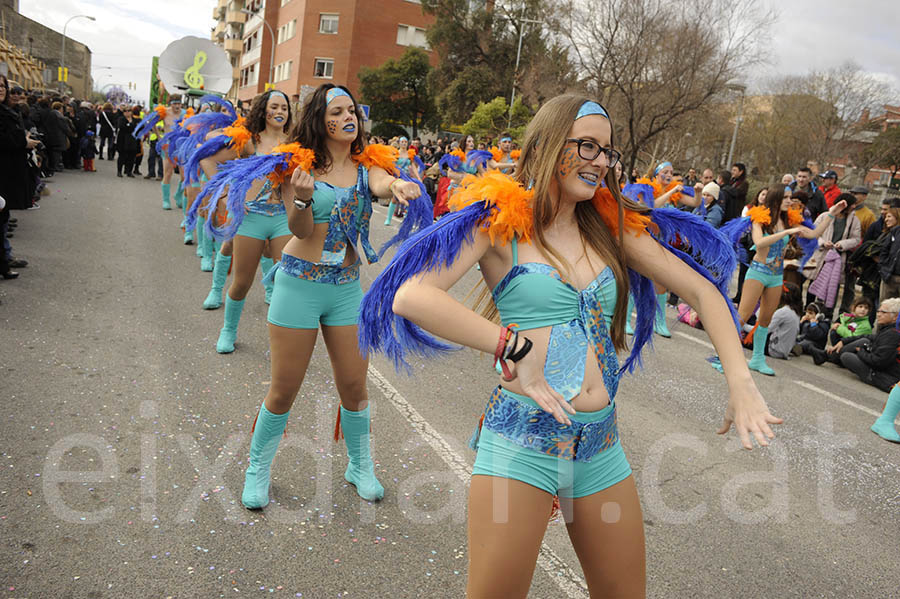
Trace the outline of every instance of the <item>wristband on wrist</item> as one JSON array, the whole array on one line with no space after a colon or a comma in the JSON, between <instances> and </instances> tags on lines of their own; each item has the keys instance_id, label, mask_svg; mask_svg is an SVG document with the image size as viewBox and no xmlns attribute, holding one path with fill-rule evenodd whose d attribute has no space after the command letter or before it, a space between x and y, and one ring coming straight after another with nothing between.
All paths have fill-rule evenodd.
<instances>
[{"instance_id":1,"label":"wristband on wrist","mask_svg":"<svg viewBox=\"0 0 900 599\"><path fill-rule=\"evenodd\" d=\"M826 213L830 218L835 219L836 217L830 211Z\"/></svg>"},{"instance_id":2,"label":"wristband on wrist","mask_svg":"<svg viewBox=\"0 0 900 599\"><path fill-rule=\"evenodd\" d=\"M308 200L302 200L296 197L293 201L294 206L299 210L304 210L308 208L312 205L314 200L311 198Z\"/></svg>"},{"instance_id":3,"label":"wristband on wrist","mask_svg":"<svg viewBox=\"0 0 900 599\"><path fill-rule=\"evenodd\" d=\"M516 352L510 355L508 359L514 363L518 362L528 354L531 349L533 345L530 339L523 337L523 343L521 348Z\"/></svg>"},{"instance_id":4,"label":"wristband on wrist","mask_svg":"<svg viewBox=\"0 0 900 599\"><path fill-rule=\"evenodd\" d=\"M508 360L510 354L512 354L515 348L518 344L518 332L511 327L514 325L510 325L506 343L502 357L503 360Z\"/></svg>"},{"instance_id":5,"label":"wristband on wrist","mask_svg":"<svg viewBox=\"0 0 900 599\"><path fill-rule=\"evenodd\" d=\"M498 363L500 364L502 375L506 380L512 380L512 375L503 357L506 348L509 331L509 327L503 325L501 328L498 344L495 350L493 365L495 369Z\"/></svg>"}]
</instances>

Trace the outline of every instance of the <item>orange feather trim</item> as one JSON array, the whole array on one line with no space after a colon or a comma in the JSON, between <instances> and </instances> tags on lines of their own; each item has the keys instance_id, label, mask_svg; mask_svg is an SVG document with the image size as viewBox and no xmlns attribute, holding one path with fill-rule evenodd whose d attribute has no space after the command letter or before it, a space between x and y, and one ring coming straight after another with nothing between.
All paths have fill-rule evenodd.
<instances>
[{"instance_id":1,"label":"orange feather trim","mask_svg":"<svg viewBox=\"0 0 900 599\"><path fill-rule=\"evenodd\" d=\"M608 188L598 188L591 200L593 205L612 234L617 237L619 233L618 202ZM649 215L624 208L624 226L626 231L635 233L639 235L647 231L651 223Z\"/></svg>"},{"instance_id":2,"label":"orange feather trim","mask_svg":"<svg viewBox=\"0 0 900 599\"><path fill-rule=\"evenodd\" d=\"M770 210L765 206L758 206L751 207L748 211L748 215L753 223L755 223L764 226L770 225L772 221Z\"/></svg>"},{"instance_id":3,"label":"orange feather trim","mask_svg":"<svg viewBox=\"0 0 900 599\"><path fill-rule=\"evenodd\" d=\"M493 246L499 238L503 245L515 237L528 244L533 231L533 212L532 205L533 191L524 189L518 182L497 170L492 170L479 177L468 175L461 181L460 186L451 197L448 203L451 210L457 211L476 202L485 202L498 208L482 226L487 232Z\"/></svg>"},{"instance_id":4,"label":"orange feather trim","mask_svg":"<svg viewBox=\"0 0 900 599\"><path fill-rule=\"evenodd\" d=\"M162 105L157 105L154 109L154 111L158 114L160 119L165 119L167 113L167 109L166 106Z\"/></svg>"},{"instance_id":5,"label":"orange feather trim","mask_svg":"<svg viewBox=\"0 0 900 599\"><path fill-rule=\"evenodd\" d=\"M189 107L185 113L184 120L188 119L195 115L195 111L194 111L193 107Z\"/></svg>"},{"instance_id":6,"label":"orange feather trim","mask_svg":"<svg viewBox=\"0 0 900 599\"><path fill-rule=\"evenodd\" d=\"M680 184L678 181L671 181L663 190L663 188L656 178L650 179L643 177L637 180L636 183L650 185L653 189L654 198L657 198L671 190L676 186ZM680 192L675 192L668 200L669 204L676 205L680 202L682 195Z\"/></svg>"},{"instance_id":7,"label":"orange feather trim","mask_svg":"<svg viewBox=\"0 0 900 599\"><path fill-rule=\"evenodd\" d=\"M307 172L311 169L315 159L315 155L314 151L303 147L298 143L292 143L278 145L271 150L270 154L289 153L290 157L287 168L278 168L267 176L274 186L276 186L284 182L285 178L290 177L297 168Z\"/></svg>"},{"instance_id":8,"label":"orange feather trim","mask_svg":"<svg viewBox=\"0 0 900 599\"><path fill-rule=\"evenodd\" d=\"M224 134L232 139L230 146L237 152L239 156L242 155L244 146L252 139L252 134L245 126L246 121L244 117L240 117L222 131Z\"/></svg>"},{"instance_id":9,"label":"orange feather trim","mask_svg":"<svg viewBox=\"0 0 900 599\"><path fill-rule=\"evenodd\" d=\"M410 161L414 160L417 155L416 151L413 149L408 149L407 152L407 156Z\"/></svg>"},{"instance_id":10,"label":"orange feather trim","mask_svg":"<svg viewBox=\"0 0 900 599\"><path fill-rule=\"evenodd\" d=\"M519 158L521 154L521 150L515 149L510 152L510 155L511 159L517 161Z\"/></svg>"},{"instance_id":11,"label":"orange feather trim","mask_svg":"<svg viewBox=\"0 0 900 599\"><path fill-rule=\"evenodd\" d=\"M464 152L460 149L456 149L452 151L451 150L450 154L459 158L464 161L466 160L466 156Z\"/></svg>"},{"instance_id":12,"label":"orange feather trim","mask_svg":"<svg viewBox=\"0 0 900 599\"><path fill-rule=\"evenodd\" d=\"M798 208L799 209L792 209L788 210L788 219L789 227L795 227L801 225L803 221L803 215L802 210Z\"/></svg>"},{"instance_id":13,"label":"orange feather trim","mask_svg":"<svg viewBox=\"0 0 900 599\"><path fill-rule=\"evenodd\" d=\"M490 150L492 157L495 162L500 162L502 159L503 154L502 153L497 147L491 147Z\"/></svg>"},{"instance_id":14,"label":"orange feather trim","mask_svg":"<svg viewBox=\"0 0 900 599\"><path fill-rule=\"evenodd\" d=\"M357 155L353 156L353 160L368 169L374 166L380 167L389 173L393 173L395 169L395 164L399 156L399 150L388 145L377 144L371 144L366 146L362 153Z\"/></svg>"}]
</instances>

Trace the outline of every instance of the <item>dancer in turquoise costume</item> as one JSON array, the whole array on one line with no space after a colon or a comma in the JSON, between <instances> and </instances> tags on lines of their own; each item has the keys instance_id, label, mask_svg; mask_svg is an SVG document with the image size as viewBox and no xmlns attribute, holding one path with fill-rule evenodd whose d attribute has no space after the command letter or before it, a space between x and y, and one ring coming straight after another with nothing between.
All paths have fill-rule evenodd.
<instances>
[{"instance_id":1,"label":"dancer in turquoise costume","mask_svg":"<svg viewBox=\"0 0 900 599\"><path fill-rule=\"evenodd\" d=\"M409 352L431 357L453 347L430 335L493 355L502 376L490 394L477 445L468 505L468 597L526 597L555 496L559 497L571 540L592 597L643 597L646 589L643 519L634 479L618 437L616 406L619 375L638 362L635 353L651 336L656 307L652 281L662 282L699 309L708 335L723 357L730 394L720 433L735 425L744 447L751 449L751 437L764 446L774 435L769 426L781 421L770 414L745 364L725 286L736 262L728 242L698 217L673 210L653 210L622 198L611 168L619 158L608 113L602 106L582 96L566 95L546 101L527 128L515 180L495 172L469 180L451 200L452 213L404 243L367 292L360 311L360 343L365 351L384 351L401 366ZM480 314L460 303L447 290L478 265L494 301ZM635 293L638 318L633 353L621 368L615 352L624 348L626 295ZM692 240L683 252L671 246L678 234Z\"/></svg>"},{"instance_id":2,"label":"dancer in turquoise costume","mask_svg":"<svg viewBox=\"0 0 900 599\"><path fill-rule=\"evenodd\" d=\"M291 236L284 204L273 190L271 182L260 178L250 185L245 198L236 205L237 215L229 208L229 218L235 223L241 223L236 227L218 227L216 222L207 222L206 230L214 235L220 241L234 238L232 259L233 279L225 298L224 322L216 344L216 351L221 354L234 352L238 328L246 297L262 259L266 240L270 245L273 260L277 260ZM255 156L267 154L285 141L291 125L290 104L287 95L275 89L255 97L245 127L250 131L252 147ZM220 209L213 209L211 204L220 201L218 196L206 194L208 214L222 213ZM202 202L206 191L198 197L198 202ZM215 162L215 157L207 159ZM271 263L263 266L271 268Z\"/></svg>"},{"instance_id":3,"label":"dancer in turquoise costume","mask_svg":"<svg viewBox=\"0 0 900 599\"><path fill-rule=\"evenodd\" d=\"M871 427L872 432L884 439L896 443L900 443L900 435L895 427L894 422L900 412L900 384L893 386L890 392L883 409L882 413Z\"/></svg>"},{"instance_id":4,"label":"dancer in turquoise costume","mask_svg":"<svg viewBox=\"0 0 900 599\"><path fill-rule=\"evenodd\" d=\"M312 95L284 153L251 160L250 171L259 175L288 164L295 169L290 178L274 191L283 199L292 236L270 277L274 277L275 288L268 314L272 381L255 423L241 503L251 509L264 508L269 502L270 468L290 411L303 382L320 327L334 371L334 379L341 403L336 433L343 432L350 460L344 476L366 500L381 500L385 491L376 476L370 450L370 414L366 386L367 361L360 355L357 343L357 321L362 291L358 273L362 256L370 263L379 259L368 241L373 197L394 197L401 204L411 203L410 213L400 230L403 236L414 226L431 223L431 205L421 183L406 179L395 168L396 150L385 146L366 146L361 111L347 89L324 83Z\"/></svg>"}]
</instances>

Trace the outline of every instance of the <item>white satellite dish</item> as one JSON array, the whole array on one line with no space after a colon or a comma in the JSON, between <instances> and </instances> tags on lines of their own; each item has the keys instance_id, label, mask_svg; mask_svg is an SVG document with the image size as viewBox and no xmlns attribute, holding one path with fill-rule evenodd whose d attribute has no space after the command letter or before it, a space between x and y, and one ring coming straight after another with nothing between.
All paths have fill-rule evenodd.
<instances>
[{"instance_id":1,"label":"white satellite dish","mask_svg":"<svg viewBox=\"0 0 900 599\"><path fill-rule=\"evenodd\" d=\"M185 92L189 89L197 89L213 93L226 94L232 86L232 66L224 49L213 44L210 40L192 36L188 36L170 43L160 56L158 64L158 76L169 93Z\"/></svg>"}]
</instances>

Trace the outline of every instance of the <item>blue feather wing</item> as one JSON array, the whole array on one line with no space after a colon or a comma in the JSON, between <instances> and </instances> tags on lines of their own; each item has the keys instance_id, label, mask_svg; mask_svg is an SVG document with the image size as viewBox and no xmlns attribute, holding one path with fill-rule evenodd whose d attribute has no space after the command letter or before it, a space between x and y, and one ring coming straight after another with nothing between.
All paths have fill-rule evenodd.
<instances>
[{"instance_id":1,"label":"blue feather wing","mask_svg":"<svg viewBox=\"0 0 900 599\"><path fill-rule=\"evenodd\" d=\"M493 156L490 151L482 150L472 150L466 154L466 164L472 167L479 167L485 168L489 160L492 160Z\"/></svg>"},{"instance_id":2,"label":"blue feather wing","mask_svg":"<svg viewBox=\"0 0 900 599\"><path fill-rule=\"evenodd\" d=\"M215 95L207 94L200 99L199 103L202 107L203 104L215 104L226 109L226 113L230 118L229 124L238 118L234 106L230 101ZM206 115L210 113L202 113Z\"/></svg>"},{"instance_id":3,"label":"blue feather wing","mask_svg":"<svg viewBox=\"0 0 900 599\"><path fill-rule=\"evenodd\" d=\"M396 235L387 241L378 252L379 259L383 256L389 248L408 239L414 230L422 230L433 223L433 207L423 182L412 177L401 169L395 169L394 175L406 181L416 183L420 189L420 195L414 200L409 203L407 214Z\"/></svg>"},{"instance_id":4,"label":"blue feather wing","mask_svg":"<svg viewBox=\"0 0 900 599\"><path fill-rule=\"evenodd\" d=\"M460 170L462 163L461 159L457 156L447 153L439 160L439 164L442 170L448 169L456 171Z\"/></svg>"},{"instance_id":5,"label":"blue feather wing","mask_svg":"<svg viewBox=\"0 0 900 599\"><path fill-rule=\"evenodd\" d=\"M464 243L473 241L476 227L493 209L485 202L477 202L459 211L449 214L440 221L418 232L403 243L394 257L372 284L362 300L359 313L359 343L362 354L367 355L371 352L383 352L392 359L396 368L411 371L407 358L410 352L427 358L457 348L438 340L413 323L393 313L393 302L397 291L403 283L419 273L442 268L453 263Z\"/></svg>"},{"instance_id":6,"label":"blue feather wing","mask_svg":"<svg viewBox=\"0 0 900 599\"><path fill-rule=\"evenodd\" d=\"M149 112L138 124L135 128L132 134L134 138L139 139L151 132L156 125L160 120L159 114L155 110Z\"/></svg>"},{"instance_id":7,"label":"blue feather wing","mask_svg":"<svg viewBox=\"0 0 900 599\"><path fill-rule=\"evenodd\" d=\"M797 239L798 243L804 254L801 260L800 269L804 267L818 247L818 239L809 239L798 236ZM815 230L815 224L807 218L802 223L805 227Z\"/></svg>"},{"instance_id":8,"label":"blue feather wing","mask_svg":"<svg viewBox=\"0 0 900 599\"><path fill-rule=\"evenodd\" d=\"M650 208L654 208L654 191L652 185L633 183L625 186L622 191L623 195L636 203L642 203Z\"/></svg>"},{"instance_id":9,"label":"blue feather wing","mask_svg":"<svg viewBox=\"0 0 900 599\"><path fill-rule=\"evenodd\" d=\"M187 161L185 161L185 175L187 183L192 183L196 181L200 168L201 161L214 155L222 149L228 146L231 141L230 137L223 134L220 134L202 143L202 145L191 153Z\"/></svg>"}]
</instances>

